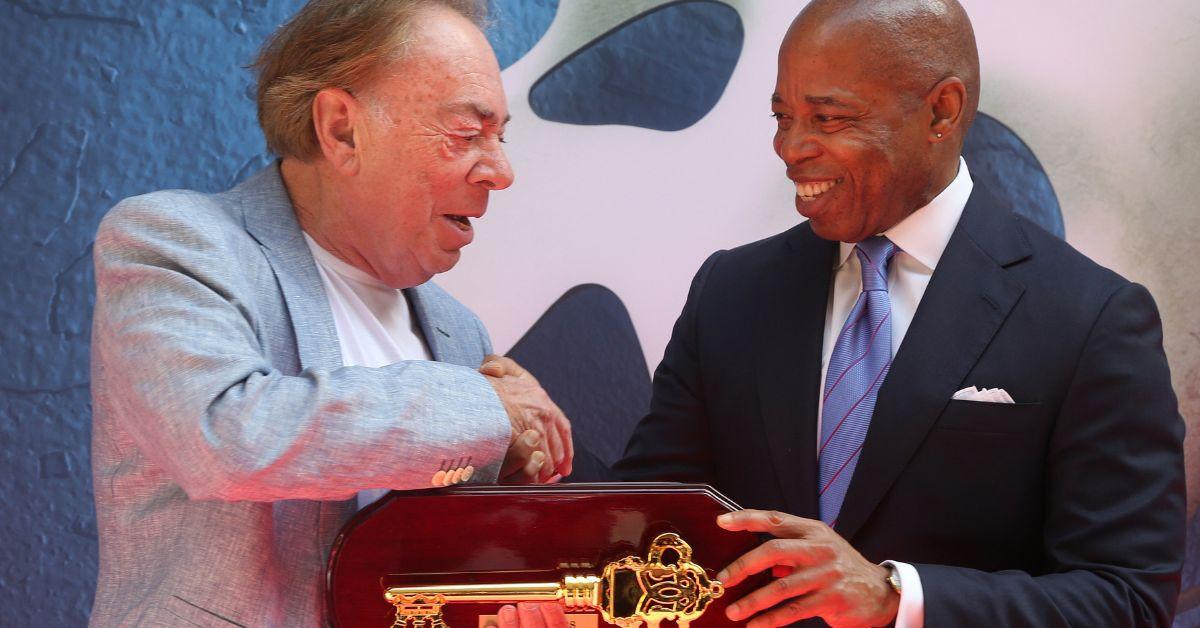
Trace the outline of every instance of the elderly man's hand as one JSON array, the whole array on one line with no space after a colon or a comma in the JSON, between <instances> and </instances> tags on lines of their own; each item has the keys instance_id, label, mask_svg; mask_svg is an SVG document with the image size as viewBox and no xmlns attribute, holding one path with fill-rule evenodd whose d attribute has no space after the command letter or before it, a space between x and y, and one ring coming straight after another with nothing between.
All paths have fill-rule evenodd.
<instances>
[{"instance_id":1,"label":"elderly man's hand","mask_svg":"<svg viewBox=\"0 0 1200 628\"><path fill-rule=\"evenodd\" d=\"M517 472L525 477L509 478L502 468L501 482L549 481L556 476L570 475L574 456L570 422L539 384L535 377L510 358L500 356L488 355L479 370L494 387L503 404L512 425L513 440L505 460L504 469ZM539 463L529 450L531 445L544 456ZM540 435L538 444L530 445L530 430ZM540 467L535 476L531 476L527 471L532 467Z\"/></svg>"},{"instance_id":2,"label":"elderly man's hand","mask_svg":"<svg viewBox=\"0 0 1200 628\"><path fill-rule=\"evenodd\" d=\"M538 603L534 602L521 602L516 607L508 605L501 608L498 614L498 628L567 628L569 624L562 604L551 602Z\"/></svg>"},{"instance_id":3,"label":"elderly man's hand","mask_svg":"<svg viewBox=\"0 0 1200 628\"><path fill-rule=\"evenodd\" d=\"M888 570L867 560L847 542L824 523L780 513L754 510L722 514L716 521L725 530L769 533L776 537L744 555L723 570L717 577L727 587L735 586L755 574L769 569L776 578L767 585L746 595L726 608L726 615L733 621L749 621L747 625L756 628L787 625L806 618L820 617L833 628L851 628L885 626L896 618L900 597L886 581Z\"/></svg>"}]
</instances>

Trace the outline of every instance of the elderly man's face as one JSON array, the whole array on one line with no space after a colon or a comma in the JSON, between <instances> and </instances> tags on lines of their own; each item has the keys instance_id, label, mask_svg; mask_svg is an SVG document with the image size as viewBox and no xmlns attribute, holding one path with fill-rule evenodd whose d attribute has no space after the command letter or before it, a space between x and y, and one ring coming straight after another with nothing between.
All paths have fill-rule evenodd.
<instances>
[{"instance_id":1,"label":"elderly man's face","mask_svg":"<svg viewBox=\"0 0 1200 628\"><path fill-rule=\"evenodd\" d=\"M781 49L777 82L771 105L778 122L773 148L787 165L787 176L796 183L796 210L809 219L815 233L824 239L856 242L886 230L926 202L932 177L929 150L929 118L922 119L923 104L919 97L904 93L865 58L863 42L827 27L816 32L790 32Z\"/></svg>"},{"instance_id":2,"label":"elderly man's face","mask_svg":"<svg viewBox=\"0 0 1200 628\"><path fill-rule=\"evenodd\" d=\"M485 214L489 191L508 188L514 177L501 145L508 113L497 60L482 33L465 18L449 10L435 9L418 18L419 33L409 56L359 94L364 105L375 110L361 135L362 166L352 191L356 247L383 281L395 287L415 286L456 265L461 249L472 241L474 232L471 221Z\"/></svg>"}]
</instances>

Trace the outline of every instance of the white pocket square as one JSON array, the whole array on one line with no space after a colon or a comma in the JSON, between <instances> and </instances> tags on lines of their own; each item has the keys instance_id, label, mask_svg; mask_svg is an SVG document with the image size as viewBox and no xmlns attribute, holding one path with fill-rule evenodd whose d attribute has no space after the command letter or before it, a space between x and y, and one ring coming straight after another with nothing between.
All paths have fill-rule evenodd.
<instances>
[{"instance_id":1,"label":"white pocket square","mask_svg":"<svg viewBox=\"0 0 1200 628\"><path fill-rule=\"evenodd\" d=\"M974 386L957 391L952 397L953 400L961 400L991 403L998 403L1013 404L1015 400L1003 389L992 388L990 389L981 389Z\"/></svg>"}]
</instances>

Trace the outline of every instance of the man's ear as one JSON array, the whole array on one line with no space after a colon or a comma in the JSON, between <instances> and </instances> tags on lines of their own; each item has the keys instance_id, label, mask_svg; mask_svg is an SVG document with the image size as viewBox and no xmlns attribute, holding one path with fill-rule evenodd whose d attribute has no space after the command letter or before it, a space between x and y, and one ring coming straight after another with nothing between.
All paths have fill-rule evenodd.
<instances>
[{"instance_id":1,"label":"man's ear","mask_svg":"<svg viewBox=\"0 0 1200 628\"><path fill-rule=\"evenodd\" d=\"M319 91L313 99L312 114L314 129L321 152L326 161L336 170L347 175L352 175L357 172L360 162L359 147L355 136L357 123L361 116L362 108L356 98L345 90L334 88L327 88Z\"/></svg>"},{"instance_id":2,"label":"man's ear","mask_svg":"<svg viewBox=\"0 0 1200 628\"><path fill-rule=\"evenodd\" d=\"M929 134L931 142L938 142L950 137L960 127L963 122L967 96L967 90L963 81L957 77L952 76L942 80L929 92L927 99L931 106L932 116Z\"/></svg>"}]
</instances>

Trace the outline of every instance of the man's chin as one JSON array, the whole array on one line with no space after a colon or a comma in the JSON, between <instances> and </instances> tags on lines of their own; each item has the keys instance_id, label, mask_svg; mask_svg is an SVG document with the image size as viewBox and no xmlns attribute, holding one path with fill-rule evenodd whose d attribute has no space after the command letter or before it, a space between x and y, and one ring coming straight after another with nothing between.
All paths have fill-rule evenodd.
<instances>
[{"instance_id":1,"label":"man's chin","mask_svg":"<svg viewBox=\"0 0 1200 628\"><path fill-rule=\"evenodd\" d=\"M447 272L457 265L461 258L461 249L441 250L424 265L424 269L428 274L426 281L435 275Z\"/></svg>"}]
</instances>

